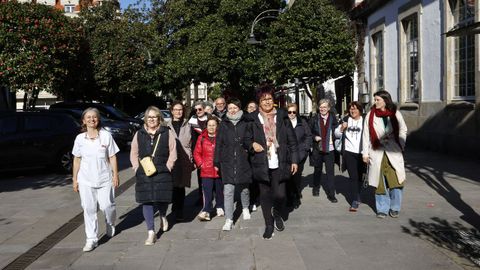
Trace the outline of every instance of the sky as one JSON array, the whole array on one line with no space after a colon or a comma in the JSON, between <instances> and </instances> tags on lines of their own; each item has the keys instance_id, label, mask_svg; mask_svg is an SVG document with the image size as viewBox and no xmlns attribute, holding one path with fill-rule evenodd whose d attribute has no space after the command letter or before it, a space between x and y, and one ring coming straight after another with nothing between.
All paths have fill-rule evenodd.
<instances>
[{"instance_id":1,"label":"sky","mask_svg":"<svg viewBox=\"0 0 480 270\"><path fill-rule=\"evenodd\" d=\"M122 0L118 1L120 2L120 8L123 10L127 8L130 4L134 4L139 0Z\"/></svg>"}]
</instances>

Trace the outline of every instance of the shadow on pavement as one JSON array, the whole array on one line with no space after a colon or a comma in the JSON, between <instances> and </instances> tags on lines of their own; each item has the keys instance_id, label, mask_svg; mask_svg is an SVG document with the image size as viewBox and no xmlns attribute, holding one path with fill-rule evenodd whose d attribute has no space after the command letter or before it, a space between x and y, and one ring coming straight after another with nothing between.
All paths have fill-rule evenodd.
<instances>
[{"instance_id":1,"label":"shadow on pavement","mask_svg":"<svg viewBox=\"0 0 480 270\"><path fill-rule=\"evenodd\" d=\"M423 165L417 162L415 164L409 163L406 164L406 169L413 173L427 184L431 188L435 191L440 195L449 203L463 214L461 218L477 229L480 229L480 215L469 205L461 198L461 194L445 179L445 171L428 166ZM453 167L451 165L446 167Z\"/></svg>"},{"instance_id":2,"label":"shadow on pavement","mask_svg":"<svg viewBox=\"0 0 480 270\"><path fill-rule=\"evenodd\" d=\"M70 185L72 184L72 174L60 173L54 168L47 167L45 168L32 168L15 170L2 172L0 175L0 192L12 192L27 189L32 189L34 190L49 187L54 187ZM129 152L121 152L117 154L118 166L119 171L132 167L129 160Z\"/></svg>"},{"instance_id":3,"label":"shadow on pavement","mask_svg":"<svg viewBox=\"0 0 480 270\"><path fill-rule=\"evenodd\" d=\"M411 219L409 221L411 228L402 225L403 232L408 234L430 242L442 248L445 248L456 253L459 256L471 260L477 267L480 266L480 235L479 231L473 228L467 228L458 222L450 223L442 218L434 217L431 223L423 222L417 222Z\"/></svg>"}]
</instances>

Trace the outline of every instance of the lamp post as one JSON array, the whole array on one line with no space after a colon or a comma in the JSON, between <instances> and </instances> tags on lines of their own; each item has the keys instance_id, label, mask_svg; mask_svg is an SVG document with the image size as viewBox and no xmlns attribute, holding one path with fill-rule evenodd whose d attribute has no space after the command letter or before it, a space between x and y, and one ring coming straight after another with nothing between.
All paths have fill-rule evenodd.
<instances>
[{"instance_id":1,"label":"lamp post","mask_svg":"<svg viewBox=\"0 0 480 270\"><path fill-rule=\"evenodd\" d=\"M247 41L247 44L255 45L257 44L261 44L262 42L257 40L255 37L254 30L255 25L260 21L264 19L276 19L281 12L281 10L279 9L270 9L268 10L262 11L262 12L258 14L252 23L250 32L249 37Z\"/></svg>"}]
</instances>

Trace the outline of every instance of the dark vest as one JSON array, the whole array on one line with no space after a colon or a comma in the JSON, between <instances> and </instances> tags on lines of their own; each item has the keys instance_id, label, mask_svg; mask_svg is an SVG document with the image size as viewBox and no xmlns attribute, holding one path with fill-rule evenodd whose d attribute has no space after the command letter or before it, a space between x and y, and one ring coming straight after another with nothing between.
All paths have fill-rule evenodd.
<instances>
[{"instance_id":1,"label":"dark vest","mask_svg":"<svg viewBox=\"0 0 480 270\"><path fill-rule=\"evenodd\" d=\"M140 131L139 129L137 140L138 138L139 160L147 156L151 156L159 135L160 136L160 140L157 147L153 161L158 172L169 172L169 171L166 165L169 157L169 128L167 127L161 126L155 135L153 140L143 127Z\"/></svg>"}]
</instances>

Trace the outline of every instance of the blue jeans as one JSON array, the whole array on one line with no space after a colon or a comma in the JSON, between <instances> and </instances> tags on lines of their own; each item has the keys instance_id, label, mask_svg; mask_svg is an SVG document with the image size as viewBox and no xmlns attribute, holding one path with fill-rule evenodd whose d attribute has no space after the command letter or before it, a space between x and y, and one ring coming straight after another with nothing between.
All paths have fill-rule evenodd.
<instances>
[{"instance_id":1,"label":"blue jeans","mask_svg":"<svg viewBox=\"0 0 480 270\"><path fill-rule=\"evenodd\" d=\"M382 195L379 195L375 194L376 205L377 213L383 213L388 214L390 210L395 211L399 211L401 210L401 206L403 194L403 188L399 188L391 189L388 187L384 177L383 176L384 185L386 189L386 193Z\"/></svg>"}]
</instances>

